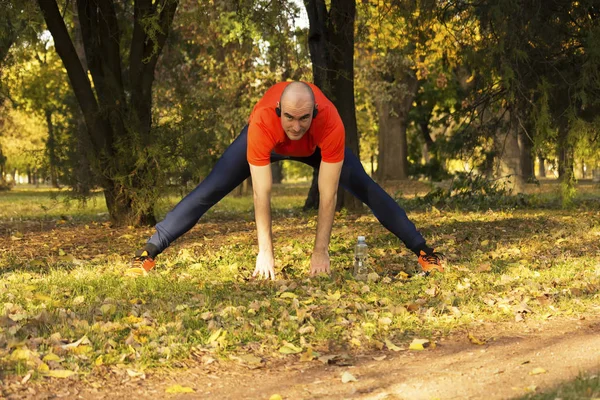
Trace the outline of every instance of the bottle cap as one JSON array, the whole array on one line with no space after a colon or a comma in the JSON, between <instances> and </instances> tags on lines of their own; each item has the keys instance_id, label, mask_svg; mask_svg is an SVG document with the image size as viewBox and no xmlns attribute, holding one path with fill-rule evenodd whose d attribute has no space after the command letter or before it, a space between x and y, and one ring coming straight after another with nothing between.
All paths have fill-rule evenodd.
<instances>
[{"instance_id":1,"label":"bottle cap","mask_svg":"<svg viewBox=\"0 0 600 400\"><path fill-rule=\"evenodd\" d=\"M358 241L364 242L365 240L365 236L358 236Z\"/></svg>"}]
</instances>

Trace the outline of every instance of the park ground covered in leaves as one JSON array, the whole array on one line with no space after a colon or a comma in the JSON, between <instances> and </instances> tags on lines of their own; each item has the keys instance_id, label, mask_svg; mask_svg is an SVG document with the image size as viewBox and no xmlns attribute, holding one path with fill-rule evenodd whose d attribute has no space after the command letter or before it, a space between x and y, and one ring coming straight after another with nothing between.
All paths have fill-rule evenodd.
<instances>
[{"instance_id":1,"label":"park ground covered in leaves","mask_svg":"<svg viewBox=\"0 0 600 400\"><path fill-rule=\"evenodd\" d=\"M308 279L307 274L316 225L316 214L300 211L306 187L284 186L275 189L273 228L278 279L273 282L250 280L257 251L251 197L228 197L205 217L199 224L158 258L158 266L146 276L126 276L132 254L154 231L150 228L110 228L100 196L83 207L67 203L43 190L15 190L1 194L0 218L0 379L18 376L19 383L53 378L92 379L118 371L134 378L158 368L180 368L196 361L205 365L226 360L252 368L263 368L289 360L313 363L337 362L346 355L376 352L429 351L445 337L463 331L472 346L482 345L493 336L473 334L481 326L511 321L515 323L583 317L600 312L600 204L597 187L591 185L565 209L559 207L543 194L522 199L511 205L473 207L420 205L417 200L404 200L410 216L430 243L447 256L447 272L426 277L416 275L416 258L367 211L359 215L343 212L337 214L330 248L333 276ZM367 236L371 272L365 281L356 281L350 273L356 235ZM165 211L177 200L176 195L163 203Z\"/></svg>"}]
</instances>

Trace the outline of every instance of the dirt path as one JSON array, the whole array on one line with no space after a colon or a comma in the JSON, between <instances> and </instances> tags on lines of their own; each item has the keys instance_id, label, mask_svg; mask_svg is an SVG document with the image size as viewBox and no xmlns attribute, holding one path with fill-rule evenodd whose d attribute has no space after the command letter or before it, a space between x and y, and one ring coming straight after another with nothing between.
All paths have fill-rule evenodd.
<instances>
[{"instance_id":1,"label":"dirt path","mask_svg":"<svg viewBox=\"0 0 600 400\"><path fill-rule=\"evenodd\" d=\"M546 391L561 383L571 381L582 372L593 373L600 371L600 317L584 319L564 319L542 323L494 325L477 331L476 336L488 340L485 345L473 345L464 334L442 341L433 349L418 352L410 351L389 352L385 351L344 360L343 365L324 365L317 361L302 363L295 361L251 370L234 362L190 365L187 369L168 372L150 373L143 379L138 377L132 378L123 371L120 375L114 373L101 377L92 375L80 380L71 379L21 384L15 381L5 383L5 397L10 398L123 399L141 398L148 399L179 398L202 399L267 399L274 394L279 394L285 399L496 399L520 398L529 390ZM195 393L173 395L165 393L165 389L175 384L193 388ZM341 376L345 371L357 378L356 382L342 383ZM542 368L547 372L531 375L535 368Z\"/></svg>"}]
</instances>

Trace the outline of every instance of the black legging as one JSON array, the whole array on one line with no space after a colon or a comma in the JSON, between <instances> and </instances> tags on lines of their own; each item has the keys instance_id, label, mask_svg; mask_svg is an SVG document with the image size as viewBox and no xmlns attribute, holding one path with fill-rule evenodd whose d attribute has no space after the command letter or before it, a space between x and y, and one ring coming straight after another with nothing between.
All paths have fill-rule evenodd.
<instances>
[{"instance_id":1,"label":"black legging","mask_svg":"<svg viewBox=\"0 0 600 400\"><path fill-rule=\"evenodd\" d=\"M204 214L213 206L250 176L250 169L247 160L247 135L248 127L246 126L232 144L227 148L210 173L200 184L177 204L156 227L156 233L149 239L149 243L155 245L160 253L174 241L193 227ZM408 218L404 210L374 181L366 173L360 161L350 150L346 147L340 179L340 185L368 206L382 225L400 239L410 249L418 248L426 242L415 226ZM319 148L309 157L289 157L271 153L271 163L287 159L302 162L314 168L319 167L321 160L321 153Z\"/></svg>"}]
</instances>

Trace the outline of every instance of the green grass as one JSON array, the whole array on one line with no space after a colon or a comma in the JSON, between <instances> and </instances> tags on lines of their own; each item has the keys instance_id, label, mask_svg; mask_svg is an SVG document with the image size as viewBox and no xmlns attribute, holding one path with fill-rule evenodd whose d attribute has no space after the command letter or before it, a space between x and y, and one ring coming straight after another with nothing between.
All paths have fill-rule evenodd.
<instances>
[{"instance_id":1,"label":"green grass","mask_svg":"<svg viewBox=\"0 0 600 400\"><path fill-rule=\"evenodd\" d=\"M204 217L200 224L160 256L158 267L146 277L123 277L130 255L152 232L147 229L111 229L103 225L101 198L78 209L65 207L64 202L48 199L48 191L13 191L1 195L0 223L12 227L11 215L16 209L23 219L36 223L71 214L79 216L47 233L21 227L22 235L0 245L0 371L41 374L48 368L86 372L107 366L141 369L169 365L188 357L207 355L218 357L250 353L267 360L293 356L279 352L286 342L322 353L338 351L364 351L383 348L386 340L403 347L416 337L434 340L457 330L472 329L489 322L514 321L520 309L524 318L534 320L598 313L600 278L600 212L587 206L566 210L542 208L477 212L414 210L409 215L431 244L447 254L450 267L445 274L405 279L400 271L414 272L416 259L371 214L355 215L342 212L336 218L330 251L334 273L332 278L307 279L307 274L317 216L300 212L306 187L281 186L274 196L274 229L278 282L249 281L255 263L256 247L251 198L229 196ZM356 282L350 274L353 247L357 234L365 234L370 248L370 267L379 274L376 282ZM173 195L160 203L164 214L180 197ZM85 336L88 340L73 348L63 347ZM45 211L39 205L56 204Z\"/></svg>"},{"instance_id":2,"label":"green grass","mask_svg":"<svg viewBox=\"0 0 600 400\"><path fill-rule=\"evenodd\" d=\"M554 400L558 399L567 400L591 400L600 398L600 375L587 375L583 374L574 380L565 384L561 385L557 388L548 392L535 394L525 396L520 400Z\"/></svg>"}]
</instances>

